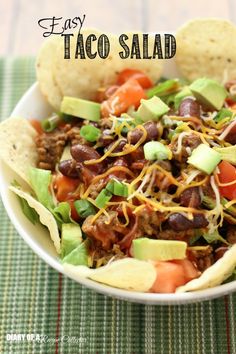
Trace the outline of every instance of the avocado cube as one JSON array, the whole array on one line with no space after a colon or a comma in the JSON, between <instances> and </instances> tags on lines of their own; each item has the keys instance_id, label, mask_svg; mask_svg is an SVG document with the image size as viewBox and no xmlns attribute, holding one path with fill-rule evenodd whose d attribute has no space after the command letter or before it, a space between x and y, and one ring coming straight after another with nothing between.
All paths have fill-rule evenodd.
<instances>
[{"instance_id":1,"label":"avocado cube","mask_svg":"<svg viewBox=\"0 0 236 354\"><path fill-rule=\"evenodd\" d=\"M205 78L200 78L196 80L189 86L189 87L192 92L200 104L204 105L210 109L214 109L218 110L222 108L224 101L227 96L227 92L223 86L216 81L211 79Z\"/></svg>"},{"instance_id":2,"label":"avocado cube","mask_svg":"<svg viewBox=\"0 0 236 354\"><path fill-rule=\"evenodd\" d=\"M164 261L172 260L177 259L184 259L186 256L187 243L182 241L170 240L156 240L147 238L143 237L145 238L140 238L133 240L132 245L133 249L132 250L134 258L141 260Z\"/></svg>"},{"instance_id":3,"label":"avocado cube","mask_svg":"<svg viewBox=\"0 0 236 354\"><path fill-rule=\"evenodd\" d=\"M99 121L99 120L101 116L100 109L101 105L98 103L87 100L82 99L73 97L69 97L65 96L62 101L61 104L60 111L63 113L77 117L92 121Z\"/></svg>"},{"instance_id":4,"label":"avocado cube","mask_svg":"<svg viewBox=\"0 0 236 354\"><path fill-rule=\"evenodd\" d=\"M176 110L178 109L180 104L185 97L189 97L193 96L193 95L189 87L187 86L185 87L179 92L175 95L174 101L174 105Z\"/></svg>"},{"instance_id":5,"label":"avocado cube","mask_svg":"<svg viewBox=\"0 0 236 354\"><path fill-rule=\"evenodd\" d=\"M193 166L201 171L202 171L209 175L212 173L221 160L221 156L220 153L214 150L208 146L204 144L200 144L196 149L194 149L191 155L188 159L187 162Z\"/></svg>"},{"instance_id":6,"label":"avocado cube","mask_svg":"<svg viewBox=\"0 0 236 354\"><path fill-rule=\"evenodd\" d=\"M152 98L146 100L144 99L141 100L141 104L138 109L137 112L138 117L140 117L143 121L147 121L151 120L158 121L160 117L167 113L168 112L170 108L158 97L157 96L153 96Z\"/></svg>"}]
</instances>

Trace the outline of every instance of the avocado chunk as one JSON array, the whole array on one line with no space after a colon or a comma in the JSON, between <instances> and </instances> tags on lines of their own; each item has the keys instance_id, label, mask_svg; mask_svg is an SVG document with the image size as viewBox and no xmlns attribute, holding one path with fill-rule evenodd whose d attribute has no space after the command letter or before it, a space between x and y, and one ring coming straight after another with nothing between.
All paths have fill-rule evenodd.
<instances>
[{"instance_id":1,"label":"avocado chunk","mask_svg":"<svg viewBox=\"0 0 236 354\"><path fill-rule=\"evenodd\" d=\"M199 103L204 105L210 109L214 109L218 110L222 108L224 101L227 96L227 92L224 87L214 80L206 78L200 78L196 80L195 80L189 87L192 92L198 101Z\"/></svg>"},{"instance_id":2,"label":"avocado chunk","mask_svg":"<svg viewBox=\"0 0 236 354\"><path fill-rule=\"evenodd\" d=\"M133 240L132 245L134 250L132 250L134 258L141 260L166 261L177 259L182 259L186 258L187 243L182 241L168 240L156 240L147 238L143 237L145 238L140 238Z\"/></svg>"},{"instance_id":3,"label":"avocado chunk","mask_svg":"<svg viewBox=\"0 0 236 354\"><path fill-rule=\"evenodd\" d=\"M158 97L157 96L153 96L152 98L145 100L146 99L141 99L141 104L138 109L137 112L138 117L139 117L144 121L154 120L155 121L159 120L159 118L168 112L170 108Z\"/></svg>"},{"instance_id":4,"label":"avocado chunk","mask_svg":"<svg viewBox=\"0 0 236 354\"><path fill-rule=\"evenodd\" d=\"M62 224L61 243L61 258L63 258L69 254L74 249L79 245L82 243L82 234L80 226L76 224L70 223L66 224Z\"/></svg>"},{"instance_id":5,"label":"avocado chunk","mask_svg":"<svg viewBox=\"0 0 236 354\"><path fill-rule=\"evenodd\" d=\"M214 150L218 152L220 155L222 160L226 161L232 164L236 165L236 145L232 145L234 146L222 147L214 147Z\"/></svg>"},{"instance_id":6,"label":"avocado chunk","mask_svg":"<svg viewBox=\"0 0 236 354\"><path fill-rule=\"evenodd\" d=\"M221 160L221 154L208 146L204 144L200 144L196 149L194 149L191 155L188 159L187 162L193 166L201 171L205 172L205 173L210 175L214 170Z\"/></svg>"},{"instance_id":7,"label":"avocado chunk","mask_svg":"<svg viewBox=\"0 0 236 354\"><path fill-rule=\"evenodd\" d=\"M99 121L100 117L101 117L100 108L101 105L95 102L78 98L65 96L62 101L61 104L60 110L62 113L74 116L92 121Z\"/></svg>"},{"instance_id":8,"label":"avocado chunk","mask_svg":"<svg viewBox=\"0 0 236 354\"><path fill-rule=\"evenodd\" d=\"M88 246L86 241L84 241L75 248L67 255L63 258L62 263L68 263L74 265L83 265L87 266L88 264Z\"/></svg>"},{"instance_id":9,"label":"avocado chunk","mask_svg":"<svg viewBox=\"0 0 236 354\"><path fill-rule=\"evenodd\" d=\"M187 86L185 87L179 92L175 95L174 100L174 105L176 110L178 109L180 104L185 97L189 97L193 96L193 95L189 87Z\"/></svg>"}]
</instances>

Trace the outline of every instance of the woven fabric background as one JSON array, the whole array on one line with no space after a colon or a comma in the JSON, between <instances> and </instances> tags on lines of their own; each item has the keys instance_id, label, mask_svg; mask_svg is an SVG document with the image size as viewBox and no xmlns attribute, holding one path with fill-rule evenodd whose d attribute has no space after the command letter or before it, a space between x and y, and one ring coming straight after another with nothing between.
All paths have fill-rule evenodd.
<instances>
[{"instance_id":1,"label":"woven fabric background","mask_svg":"<svg viewBox=\"0 0 236 354\"><path fill-rule=\"evenodd\" d=\"M13 353L36 353L107 354L209 354L225 354L236 353L236 336L235 327L236 305L236 294L215 300L196 304L181 306L146 306L117 300L97 294L61 275L48 266L33 253L16 232L10 222L1 203L0 208L0 353L8 354ZM13 107L27 89L35 80L34 65L34 58L0 59L0 111L1 119L6 119ZM12 334L23 334L28 335L21 340L10 340Z\"/></svg>"}]
</instances>

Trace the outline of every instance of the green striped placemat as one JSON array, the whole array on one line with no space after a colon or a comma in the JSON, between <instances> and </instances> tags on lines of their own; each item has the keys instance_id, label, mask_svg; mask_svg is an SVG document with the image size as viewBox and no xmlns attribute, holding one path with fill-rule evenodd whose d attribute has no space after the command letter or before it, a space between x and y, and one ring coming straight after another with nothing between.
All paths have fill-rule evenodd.
<instances>
[{"instance_id":1,"label":"green striped placemat","mask_svg":"<svg viewBox=\"0 0 236 354\"><path fill-rule=\"evenodd\" d=\"M236 353L235 326L236 294L215 300L196 304L181 306L146 306L117 300L97 294L61 275L48 266L33 253L16 232L10 222L1 203L0 208L0 353L42 353L83 354L87 353L148 354L163 354L167 353L180 354L213 354ZM7 117L16 103L24 92L35 81L34 62L33 58L0 59L0 114L2 119Z\"/></svg>"}]
</instances>

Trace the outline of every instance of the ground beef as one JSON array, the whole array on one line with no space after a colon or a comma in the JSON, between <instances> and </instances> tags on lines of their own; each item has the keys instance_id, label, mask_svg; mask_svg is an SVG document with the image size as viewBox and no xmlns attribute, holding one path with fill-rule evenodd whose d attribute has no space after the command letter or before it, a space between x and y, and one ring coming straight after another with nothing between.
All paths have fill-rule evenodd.
<instances>
[{"instance_id":1,"label":"ground beef","mask_svg":"<svg viewBox=\"0 0 236 354\"><path fill-rule=\"evenodd\" d=\"M111 129L111 128L113 124L111 119L107 118L102 118L99 122L99 124L102 130L107 129Z\"/></svg>"},{"instance_id":2,"label":"ground beef","mask_svg":"<svg viewBox=\"0 0 236 354\"><path fill-rule=\"evenodd\" d=\"M103 265L105 265L112 259L116 260L121 259L126 257L126 256L120 249L119 245L115 244L113 245L112 249L107 251L101 248L102 247L97 247L96 243L93 243L90 248L90 256L91 262L90 266L94 268L97 268Z\"/></svg>"},{"instance_id":3,"label":"ground beef","mask_svg":"<svg viewBox=\"0 0 236 354\"><path fill-rule=\"evenodd\" d=\"M227 238L227 241L231 244L235 244L236 242L236 226L234 225L230 225L229 227L228 225L226 240Z\"/></svg>"},{"instance_id":4,"label":"ground beef","mask_svg":"<svg viewBox=\"0 0 236 354\"><path fill-rule=\"evenodd\" d=\"M162 230L157 233L157 239L170 240L178 240L188 242L189 239L194 236L194 230L192 229L190 229L182 231L177 231L170 229L165 229L163 230Z\"/></svg>"},{"instance_id":5,"label":"ground beef","mask_svg":"<svg viewBox=\"0 0 236 354\"><path fill-rule=\"evenodd\" d=\"M146 235L148 236L157 235L159 231L161 223L162 223L165 217L163 213L157 212L152 210L147 207L146 208L141 210L140 212L136 214L138 217L138 228L141 235Z\"/></svg>"},{"instance_id":6,"label":"ground beef","mask_svg":"<svg viewBox=\"0 0 236 354\"><path fill-rule=\"evenodd\" d=\"M175 159L180 162L186 162L188 157L189 157L189 153L188 150L192 151L191 152L201 144L201 140L198 136L194 134L189 134L191 135L184 136L182 142L182 147L181 152L177 154L176 151L177 151L178 139L176 139L172 146L172 151L174 158Z\"/></svg>"},{"instance_id":7,"label":"ground beef","mask_svg":"<svg viewBox=\"0 0 236 354\"><path fill-rule=\"evenodd\" d=\"M214 262L213 249L211 246L207 246L207 247L201 250L196 250L192 249L188 251L189 253L189 258L192 260L196 263L198 269L202 272L211 266Z\"/></svg>"},{"instance_id":8,"label":"ground beef","mask_svg":"<svg viewBox=\"0 0 236 354\"><path fill-rule=\"evenodd\" d=\"M67 138L69 142L70 142L72 146L75 145L79 144L86 145L90 145L87 140L80 136L80 127L76 126L73 126L67 133Z\"/></svg>"},{"instance_id":9,"label":"ground beef","mask_svg":"<svg viewBox=\"0 0 236 354\"><path fill-rule=\"evenodd\" d=\"M95 200L99 193L104 187L105 189L106 183L107 185L107 180L103 179L99 179L96 183L92 184L90 188L90 194L91 198Z\"/></svg>"},{"instance_id":10,"label":"ground beef","mask_svg":"<svg viewBox=\"0 0 236 354\"><path fill-rule=\"evenodd\" d=\"M36 143L38 155L38 167L43 169L50 170L54 170L56 165L60 159L64 148L66 144L67 138L66 132L64 130L56 129L51 133L44 133L40 135L36 138Z\"/></svg>"},{"instance_id":11,"label":"ground beef","mask_svg":"<svg viewBox=\"0 0 236 354\"><path fill-rule=\"evenodd\" d=\"M119 238L119 234L123 234L125 232L125 228L120 225L118 218L118 213L114 211L109 211L109 224L107 224L107 216L103 215L99 216L93 223L93 215L86 218L82 226L82 230L87 236L98 244L102 249L106 250L110 250L114 244L118 242Z\"/></svg>"}]
</instances>

